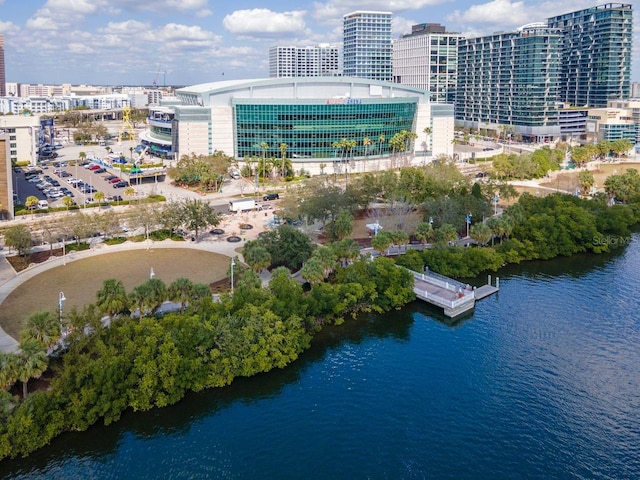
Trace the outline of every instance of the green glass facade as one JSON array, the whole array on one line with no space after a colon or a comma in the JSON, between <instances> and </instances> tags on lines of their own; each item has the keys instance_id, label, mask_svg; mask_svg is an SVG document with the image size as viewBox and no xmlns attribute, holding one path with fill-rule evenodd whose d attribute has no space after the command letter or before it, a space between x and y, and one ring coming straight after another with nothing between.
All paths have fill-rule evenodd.
<instances>
[{"instance_id":1,"label":"green glass facade","mask_svg":"<svg viewBox=\"0 0 640 480\"><path fill-rule=\"evenodd\" d=\"M414 126L418 102L418 98L396 98L392 99L337 99L331 102L324 101L287 103L234 99L236 153L241 158L262 155L261 142L267 142L271 155L278 155L280 143L287 143L287 156L298 159L339 158L342 153L332 146L341 139L354 140L358 143L352 152L355 157L378 154L381 148L382 154L391 152L388 142L395 134L403 130L414 131ZM368 147L363 144L364 138L369 138L371 143ZM382 134L385 142L379 142Z\"/></svg>"}]
</instances>

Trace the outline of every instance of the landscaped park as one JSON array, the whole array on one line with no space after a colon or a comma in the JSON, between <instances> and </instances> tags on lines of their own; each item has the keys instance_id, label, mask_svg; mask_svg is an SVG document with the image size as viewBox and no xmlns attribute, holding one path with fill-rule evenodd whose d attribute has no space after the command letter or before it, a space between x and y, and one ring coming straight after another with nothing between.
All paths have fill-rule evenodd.
<instances>
[{"instance_id":1,"label":"landscaped park","mask_svg":"<svg viewBox=\"0 0 640 480\"><path fill-rule=\"evenodd\" d=\"M46 270L17 287L4 301L0 310L0 326L9 334L15 338L20 338L20 332L29 316L36 312L45 310L57 312L60 291L64 293L63 313L74 307L80 308L96 301L96 293L102 286L104 280L114 278L122 281L127 291L145 282L150 276L153 268L154 278L161 279L167 285L178 278L185 277L196 283L212 284L227 277L230 264L229 256L188 248L151 248L145 249L101 254Z\"/></svg>"}]
</instances>

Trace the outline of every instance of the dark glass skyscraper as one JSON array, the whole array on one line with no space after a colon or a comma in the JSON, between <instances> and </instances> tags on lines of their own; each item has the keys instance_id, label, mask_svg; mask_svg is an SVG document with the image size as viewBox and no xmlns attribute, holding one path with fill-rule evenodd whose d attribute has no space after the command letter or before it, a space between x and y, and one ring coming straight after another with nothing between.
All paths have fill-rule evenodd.
<instances>
[{"instance_id":1,"label":"dark glass skyscraper","mask_svg":"<svg viewBox=\"0 0 640 480\"><path fill-rule=\"evenodd\" d=\"M628 98L630 93L630 83L633 25L631 4L609 3L553 17L548 19L548 27L560 29L561 35L561 57L559 79L559 100L578 106L604 107L610 99Z\"/></svg>"}]
</instances>

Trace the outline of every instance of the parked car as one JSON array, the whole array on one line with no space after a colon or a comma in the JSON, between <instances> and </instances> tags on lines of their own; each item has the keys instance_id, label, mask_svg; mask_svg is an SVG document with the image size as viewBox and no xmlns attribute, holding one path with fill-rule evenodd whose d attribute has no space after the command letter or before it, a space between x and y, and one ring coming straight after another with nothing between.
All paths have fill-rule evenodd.
<instances>
[{"instance_id":1,"label":"parked car","mask_svg":"<svg viewBox=\"0 0 640 480\"><path fill-rule=\"evenodd\" d=\"M279 194L277 193L268 193L263 196L263 201L266 201L279 199Z\"/></svg>"},{"instance_id":2,"label":"parked car","mask_svg":"<svg viewBox=\"0 0 640 480\"><path fill-rule=\"evenodd\" d=\"M122 181L119 177L116 177L110 180L109 181L110 184L114 184L119 182Z\"/></svg>"},{"instance_id":3,"label":"parked car","mask_svg":"<svg viewBox=\"0 0 640 480\"><path fill-rule=\"evenodd\" d=\"M113 185L114 188L123 188L129 186L128 182L124 181L120 181L114 184Z\"/></svg>"},{"instance_id":4,"label":"parked car","mask_svg":"<svg viewBox=\"0 0 640 480\"><path fill-rule=\"evenodd\" d=\"M100 166L96 164L93 164L88 167L88 170L93 171L97 170L101 168Z\"/></svg>"},{"instance_id":5,"label":"parked car","mask_svg":"<svg viewBox=\"0 0 640 480\"><path fill-rule=\"evenodd\" d=\"M104 176L105 180L110 181L114 179L119 178L115 175L109 175L105 177Z\"/></svg>"},{"instance_id":6,"label":"parked car","mask_svg":"<svg viewBox=\"0 0 640 480\"><path fill-rule=\"evenodd\" d=\"M94 170L93 169L93 173L99 174L102 173L106 172L106 169L102 167L98 168Z\"/></svg>"}]
</instances>

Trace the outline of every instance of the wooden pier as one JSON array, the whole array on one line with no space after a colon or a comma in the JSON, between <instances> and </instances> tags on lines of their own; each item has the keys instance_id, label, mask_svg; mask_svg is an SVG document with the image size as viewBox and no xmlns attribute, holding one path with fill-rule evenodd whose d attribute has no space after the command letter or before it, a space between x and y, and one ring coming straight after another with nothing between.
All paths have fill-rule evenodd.
<instances>
[{"instance_id":1,"label":"wooden pier","mask_svg":"<svg viewBox=\"0 0 640 480\"><path fill-rule=\"evenodd\" d=\"M418 298L431 304L442 308L446 316L453 318L471 310L475 307L475 302L495 293L499 291L499 278L496 278L495 287L491 283L491 276L488 277L488 284L478 288L474 288L450 278L428 271L424 273L420 273L410 270L414 277L414 292Z\"/></svg>"}]
</instances>

